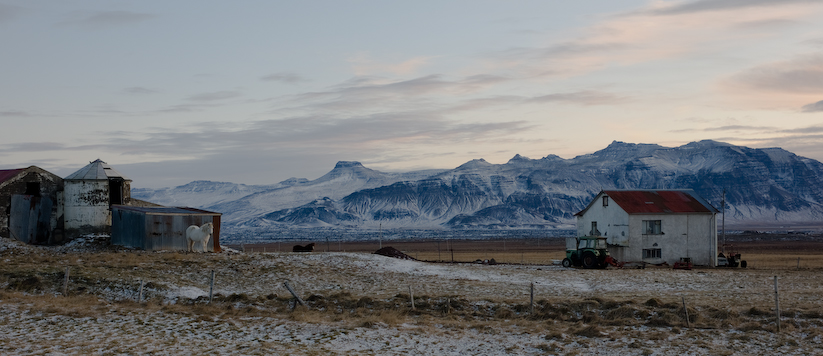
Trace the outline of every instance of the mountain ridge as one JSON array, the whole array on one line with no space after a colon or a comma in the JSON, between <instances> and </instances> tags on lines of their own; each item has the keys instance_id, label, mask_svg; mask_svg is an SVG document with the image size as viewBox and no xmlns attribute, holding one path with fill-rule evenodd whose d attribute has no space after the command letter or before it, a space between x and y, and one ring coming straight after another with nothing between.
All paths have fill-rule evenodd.
<instances>
[{"instance_id":1,"label":"mountain ridge","mask_svg":"<svg viewBox=\"0 0 823 356\"><path fill-rule=\"evenodd\" d=\"M386 173L370 169L355 161L340 161L329 173L313 181L296 179L267 186L239 186L232 191L229 183L215 183L214 189L206 189L203 181L158 191L173 192L177 202L183 202L182 197L194 197L196 187L212 198L192 198L191 202L213 202L194 206L224 213L223 224L228 231L323 227L354 229L399 228L432 229L573 228L575 215L602 189L692 189L718 208L725 188L727 205L726 220L729 224L764 223L785 224L819 221L823 216L823 164L779 148L754 149L710 140L703 140L676 147L614 141L603 149L567 160L550 154L540 159L531 159L518 154L504 164L492 164L480 158L470 161L450 170L431 170L400 173ZM152 201L152 190L138 190L134 197L166 205L161 201Z\"/></svg>"}]
</instances>

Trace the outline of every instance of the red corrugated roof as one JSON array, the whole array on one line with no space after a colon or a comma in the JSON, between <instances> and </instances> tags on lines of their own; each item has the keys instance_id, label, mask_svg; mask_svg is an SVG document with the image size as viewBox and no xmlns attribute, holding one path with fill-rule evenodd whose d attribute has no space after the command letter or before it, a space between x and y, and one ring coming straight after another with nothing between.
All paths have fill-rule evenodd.
<instances>
[{"instance_id":1,"label":"red corrugated roof","mask_svg":"<svg viewBox=\"0 0 823 356\"><path fill-rule=\"evenodd\" d=\"M14 177L25 170L25 168L20 168L22 169L1 170L0 171L0 183L4 182Z\"/></svg>"},{"instance_id":2,"label":"red corrugated roof","mask_svg":"<svg viewBox=\"0 0 823 356\"><path fill-rule=\"evenodd\" d=\"M650 190L644 191L603 191L613 201L629 214L648 213L709 213L714 212L695 197L684 191Z\"/></svg>"}]
</instances>

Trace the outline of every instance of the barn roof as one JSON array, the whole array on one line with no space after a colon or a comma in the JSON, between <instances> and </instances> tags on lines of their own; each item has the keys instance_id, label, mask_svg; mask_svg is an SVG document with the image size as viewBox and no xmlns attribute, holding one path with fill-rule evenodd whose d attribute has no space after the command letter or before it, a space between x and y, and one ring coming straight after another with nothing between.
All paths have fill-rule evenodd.
<instances>
[{"instance_id":1,"label":"barn roof","mask_svg":"<svg viewBox=\"0 0 823 356\"><path fill-rule=\"evenodd\" d=\"M87 165L79 170L66 177L65 180L107 180L113 178L120 178L126 180L131 180L112 168L105 162L99 159L96 160L91 162Z\"/></svg>"},{"instance_id":2,"label":"barn roof","mask_svg":"<svg viewBox=\"0 0 823 356\"><path fill-rule=\"evenodd\" d=\"M616 204L629 214L665 214L688 213L716 213L719 211L692 190L609 190L607 191L602 191L598 196L606 195ZM597 200L597 196L584 210L575 215L581 215Z\"/></svg>"},{"instance_id":3,"label":"barn roof","mask_svg":"<svg viewBox=\"0 0 823 356\"><path fill-rule=\"evenodd\" d=\"M0 183L2 183L16 176L22 172L25 171L25 168L22 168L18 169L0 170Z\"/></svg>"}]
</instances>

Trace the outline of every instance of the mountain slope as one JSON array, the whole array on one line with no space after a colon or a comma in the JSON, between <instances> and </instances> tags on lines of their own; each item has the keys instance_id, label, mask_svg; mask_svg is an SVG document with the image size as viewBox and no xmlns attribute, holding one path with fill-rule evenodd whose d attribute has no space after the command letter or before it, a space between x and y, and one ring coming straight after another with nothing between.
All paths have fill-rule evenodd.
<instances>
[{"instance_id":1,"label":"mountain slope","mask_svg":"<svg viewBox=\"0 0 823 356\"><path fill-rule=\"evenodd\" d=\"M426 170L398 173L384 173L367 168L358 162L341 161L337 163L333 170L318 179L310 181L304 178L292 178L274 185L258 186L250 186L239 184L216 182L198 181L174 188L153 189L133 189L132 197L164 205L186 205L224 213L222 222L229 226L237 224L242 225L250 220L273 211L295 207L324 198L339 199L356 191L385 185L404 180L417 180L444 171L442 170Z\"/></svg>"}]
</instances>

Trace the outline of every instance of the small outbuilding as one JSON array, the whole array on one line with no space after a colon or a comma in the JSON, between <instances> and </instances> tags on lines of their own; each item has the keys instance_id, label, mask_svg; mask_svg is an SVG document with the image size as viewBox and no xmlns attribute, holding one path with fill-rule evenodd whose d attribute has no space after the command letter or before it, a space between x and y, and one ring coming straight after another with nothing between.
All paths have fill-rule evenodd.
<instances>
[{"instance_id":1,"label":"small outbuilding","mask_svg":"<svg viewBox=\"0 0 823 356\"><path fill-rule=\"evenodd\" d=\"M577 232L579 236L606 236L610 254L619 261L630 262L664 263L673 264L683 258L690 258L695 265L716 266L717 260L717 224L716 215L719 211L692 190L609 190L600 192L588 205L585 209L577 213Z\"/></svg>"},{"instance_id":2,"label":"small outbuilding","mask_svg":"<svg viewBox=\"0 0 823 356\"><path fill-rule=\"evenodd\" d=\"M214 226L214 232L207 245L207 251L214 252L222 252L219 241L220 227L220 221L222 214L188 207L142 207L119 205L113 205L112 210L111 243L115 245L137 248L149 251L164 250L187 250L186 229L193 224L199 226L211 222ZM195 246L195 251L199 250L200 246Z\"/></svg>"},{"instance_id":3,"label":"small outbuilding","mask_svg":"<svg viewBox=\"0 0 823 356\"><path fill-rule=\"evenodd\" d=\"M60 242L63 238L62 203L64 186L62 178L56 175L35 166L31 166L27 168L0 170L0 237L13 238L27 243L38 244L50 244Z\"/></svg>"},{"instance_id":4,"label":"small outbuilding","mask_svg":"<svg viewBox=\"0 0 823 356\"><path fill-rule=\"evenodd\" d=\"M70 175L64 178L64 222L66 234L70 237L74 237L89 233L110 233L111 221L111 206L116 205L129 205L131 201L130 185L131 180L118 172L101 160L97 159Z\"/></svg>"}]
</instances>

